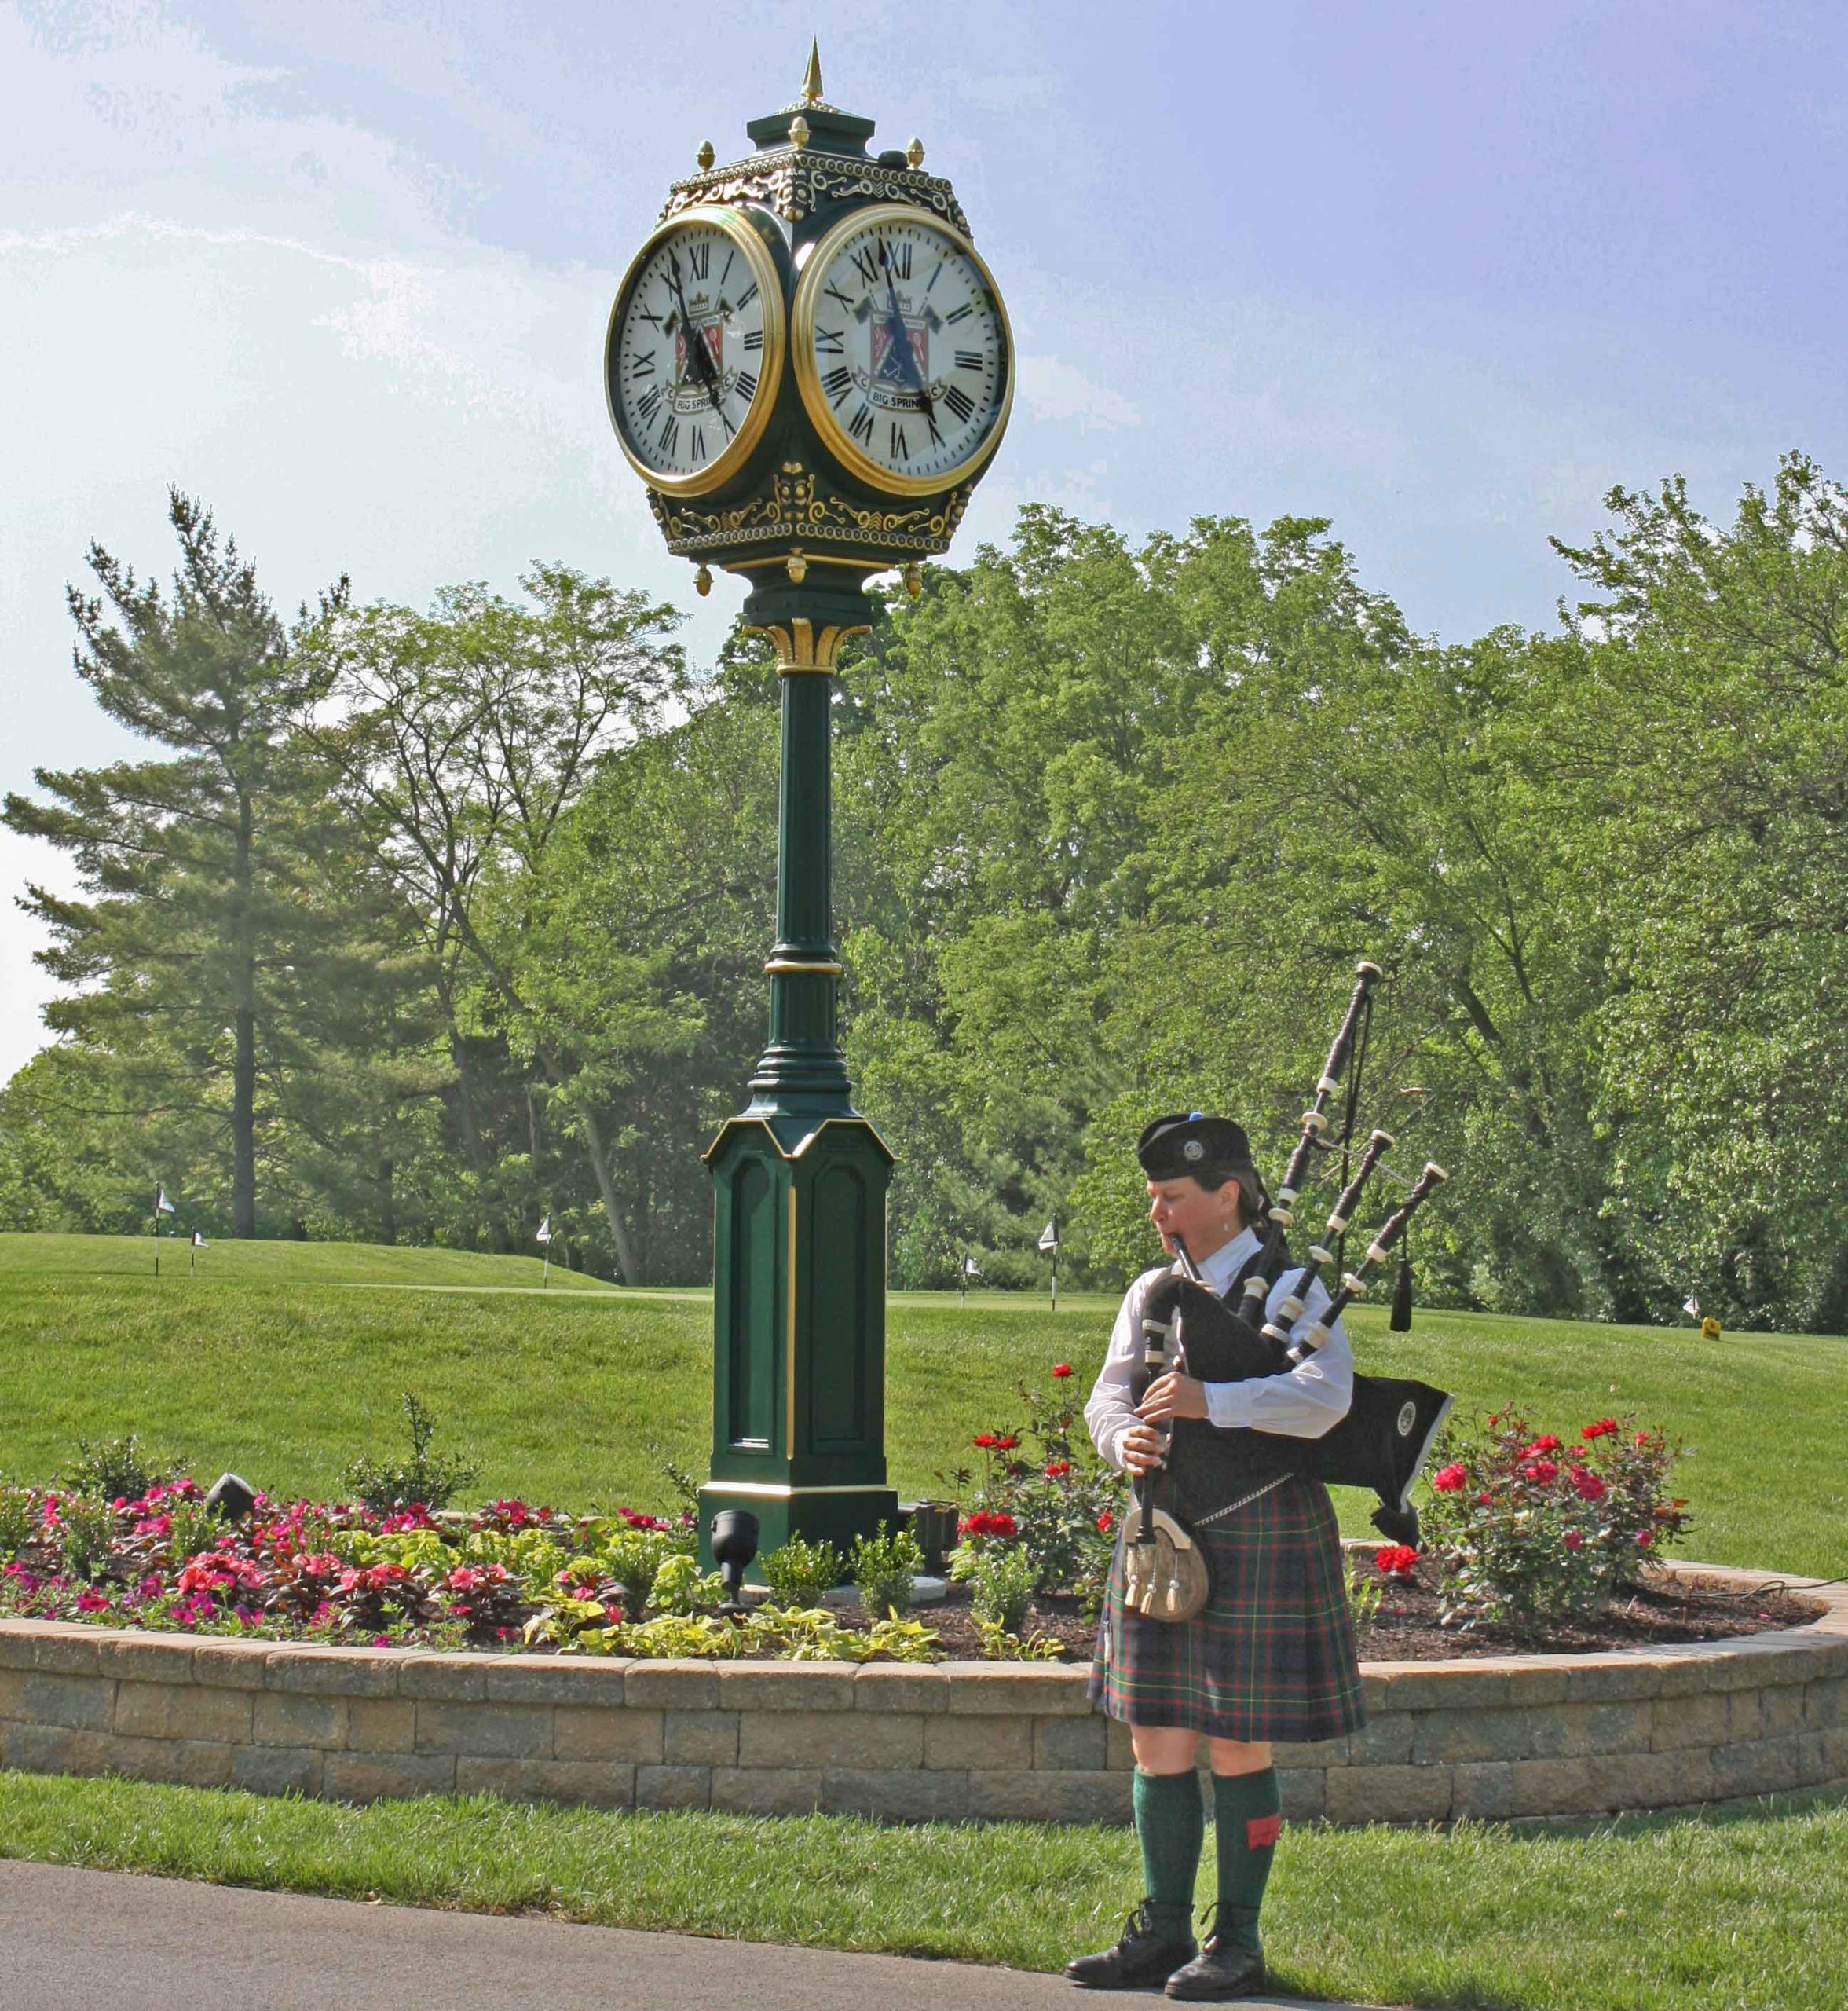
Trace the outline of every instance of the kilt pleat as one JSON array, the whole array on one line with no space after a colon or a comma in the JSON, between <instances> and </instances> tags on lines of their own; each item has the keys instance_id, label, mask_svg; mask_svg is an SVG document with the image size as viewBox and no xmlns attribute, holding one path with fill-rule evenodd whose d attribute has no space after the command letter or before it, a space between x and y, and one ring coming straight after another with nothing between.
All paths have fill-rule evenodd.
<instances>
[{"instance_id":1,"label":"kilt pleat","mask_svg":"<svg viewBox=\"0 0 1848 2011\"><path fill-rule=\"evenodd\" d=\"M1213 1592L1207 1606L1191 1621L1175 1625L1122 1609L1123 1551L1120 1540L1101 1615L1089 1693L1107 1715L1138 1727L1182 1728L1238 1741L1313 1742L1341 1735L1366 1723L1337 1521L1326 1487L1313 1478L1294 1478L1195 1534L1212 1570Z\"/></svg>"}]
</instances>

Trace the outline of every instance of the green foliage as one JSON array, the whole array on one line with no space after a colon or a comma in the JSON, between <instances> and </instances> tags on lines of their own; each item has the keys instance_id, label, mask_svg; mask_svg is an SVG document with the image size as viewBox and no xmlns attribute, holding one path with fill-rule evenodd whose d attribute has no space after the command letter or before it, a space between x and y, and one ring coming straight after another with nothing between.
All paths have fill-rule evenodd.
<instances>
[{"instance_id":1,"label":"green foliage","mask_svg":"<svg viewBox=\"0 0 1848 2011\"><path fill-rule=\"evenodd\" d=\"M1345 1573L1346 1592L1351 1620L1356 1637L1365 1633L1377 1617L1383 1601L1384 1588L1377 1575L1362 1565L1349 1562Z\"/></svg>"},{"instance_id":2,"label":"green foliage","mask_svg":"<svg viewBox=\"0 0 1848 2011\"><path fill-rule=\"evenodd\" d=\"M59 1555L64 1573L79 1581L89 1580L107 1555L116 1531L116 1516L112 1503L98 1496L64 1493L57 1499L56 1532Z\"/></svg>"},{"instance_id":3,"label":"green foliage","mask_svg":"<svg viewBox=\"0 0 1848 2011\"><path fill-rule=\"evenodd\" d=\"M618 1526L598 1544L595 1559L603 1572L621 1588L624 1614L639 1619L650 1603L659 1572L682 1548L668 1532Z\"/></svg>"},{"instance_id":4,"label":"green foliage","mask_svg":"<svg viewBox=\"0 0 1848 2011\"><path fill-rule=\"evenodd\" d=\"M898 1530L856 1539L847 1558L847 1572L869 1615L902 1617L909 1610L913 1598L914 1578L924 1562L922 1551L909 1531Z\"/></svg>"},{"instance_id":5,"label":"green foliage","mask_svg":"<svg viewBox=\"0 0 1848 2011\"><path fill-rule=\"evenodd\" d=\"M836 1547L824 1539L811 1542L794 1537L757 1561L765 1583L779 1601L799 1605L811 1603L843 1582L847 1573L844 1562Z\"/></svg>"},{"instance_id":6,"label":"green foliage","mask_svg":"<svg viewBox=\"0 0 1848 2011\"><path fill-rule=\"evenodd\" d=\"M1024 1636L1006 1628L994 1619L978 1617L976 1623L982 1642L984 1660L1027 1661L1048 1661L1062 1659L1065 1650L1058 1637L1036 1631Z\"/></svg>"},{"instance_id":7,"label":"green foliage","mask_svg":"<svg viewBox=\"0 0 1848 2011\"><path fill-rule=\"evenodd\" d=\"M1033 1560L1021 1546L993 1544L975 1552L965 1577L972 1589L972 1607L978 1624L990 1624L1006 1632L1018 1634L1025 1621L1036 1588L1037 1571Z\"/></svg>"},{"instance_id":8,"label":"green foliage","mask_svg":"<svg viewBox=\"0 0 1848 2011\"><path fill-rule=\"evenodd\" d=\"M0 1562L10 1562L38 1533L41 1512L37 1494L27 1488L0 1485Z\"/></svg>"},{"instance_id":9,"label":"green foliage","mask_svg":"<svg viewBox=\"0 0 1848 2011\"><path fill-rule=\"evenodd\" d=\"M657 1614L686 1616L717 1607L724 1598L723 1582L717 1573L701 1573L695 1556L683 1551L666 1556L656 1570L648 1598Z\"/></svg>"},{"instance_id":10,"label":"green foliage","mask_svg":"<svg viewBox=\"0 0 1848 2011\"><path fill-rule=\"evenodd\" d=\"M401 1397L412 1449L408 1462L376 1461L364 1454L344 1469L341 1483L348 1493L379 1513L418 1504L431 1511L447 1506L478 1477L478 1468L459 1458L433 1452L430 1449L437 1425L415 1394L406 1390Z\"/></svg>"},{"instance_id":11,"label":"green foliage","mask_svg":"<svg viewBox=\"0 0 1848 2011\"><path fill-rule=\"evenodd\" d=\"M78 1438L76 1456L58 1473L58 1483L79 1494L100 1497L108 1500L140 1499L154 1485L170 1480L184 1469L184 1460L152 1453L134 1432L124 1437L95 1441Z\"/></svg>"}]
</instances>

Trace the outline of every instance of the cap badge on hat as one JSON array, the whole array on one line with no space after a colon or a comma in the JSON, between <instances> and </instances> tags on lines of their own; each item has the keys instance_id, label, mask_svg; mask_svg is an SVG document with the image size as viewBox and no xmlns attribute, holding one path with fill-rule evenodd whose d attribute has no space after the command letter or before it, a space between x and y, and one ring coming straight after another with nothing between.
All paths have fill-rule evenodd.
<instances>
[{"instance_id":1,"label":"cap badge on hat","mask_svg":"<svg viewBox=\"0 0 1848 2011\"><path fill-rule=\"evenodd\" d=\"M1202 1141L1196 1138L1189 1138L1183 1142L1181 1148L1183 1157L1190 1162L1198 1162L1205 1157L1205 1148Z\"/></svg>"}]
</instances>

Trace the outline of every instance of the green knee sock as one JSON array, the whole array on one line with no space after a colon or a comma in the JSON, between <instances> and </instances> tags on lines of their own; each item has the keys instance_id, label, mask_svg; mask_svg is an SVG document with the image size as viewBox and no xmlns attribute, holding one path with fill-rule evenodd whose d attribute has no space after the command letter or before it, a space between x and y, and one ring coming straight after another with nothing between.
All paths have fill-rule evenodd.
<instances>
[{"instance_id":1,"label":"green knee sock","mask_svg":"<svg viewBox=\"0 0 1848 2011\"><path fill-rule=\"evenodd\" d=\"M1213 1777L1218 1883L1217 1932L1221 1936L1256 1953L1259 1949L1258 1916L1280 1826L1280 1799L1277 1772L1273 1767L1242 1775Z\"/></svg>"},{"instance_id":2,"label":"green knee sock","mask_svg":"<svg viewBox=\"0 0 1848 2011\"><path fill-rule=\"evenodd\" d=\"M1134 1774L1133 1797L1135 1826L1142 1853L1152 1927L1156 1932L1176 1943L1190 1938L1195 1882L1204 1837L1203 1805L1198 1777L1191 1769L1183 1774L1151 1775L1139 1770Z\"/></svg>"}]
</instances>

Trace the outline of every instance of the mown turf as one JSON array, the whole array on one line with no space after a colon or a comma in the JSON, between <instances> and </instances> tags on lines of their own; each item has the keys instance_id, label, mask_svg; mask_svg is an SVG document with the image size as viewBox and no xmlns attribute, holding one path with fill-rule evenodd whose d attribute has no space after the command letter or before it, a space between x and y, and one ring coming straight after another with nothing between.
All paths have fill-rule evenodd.
<instances>
[{"instance_id":1,"label":"mown turf","mask_svg":"<svg viewBox=\"0 0 1848 2011\"><path fill-rule=\"evenodd\" d=\"M366 1809L112 1780L82 1781L0 1773L0 1854L269 1888L488 1912L530 1911L606 1925L1057 1969L1072 1953L1109 1943L1141 1887L1135 1841L1127 1830L1015 1825L891 1828L840 1818L756 1819L690 1813L606 1814L509 1805L484 1797L379 1804ZM1708 1816L1636 1820L1568 1830L1460 1826L1453 1832L1285 1829L1265 1911L1267 1951L1282 1991L1485 2011L1820 2011L1848 2002L1848 1802L1815 1794ZM1212 1891L1211 1843L1198 1891Z\"/></svg>"},{"instance_id":2,"label":"mown turf","mask_svg":"<svg viewBox=\"0 0 1848 2011\"><path fill-rule=\"evenodd\" d=\"M552 1289L540 1293L536 1259L346 1245L214 1245L189 1280L183 1245L170 1248L156 1283L145 1240L0 1236L0 1471L42 1480L67 1458L75 1440L136 1433L183 1452L205 1478L229 1466L276 1493L326 1494L354 1454L397 1445L400 1392L414 1388L440 1419L439 1448L468 1452L482 1468L479 1490L567 1505L667 1503L662 1456L703 1473L710 1433L710 1309L705 1294L622 1292L554 1271ZM1421 1311L1411 1335L1389 1335L1378 1308L1352 1320L1363 1367L1422 1375L1455 1391L1464 1413L1517 1403L1538 1427L1567 1432L1609 1412L1662 1426L1694 1449L1679 1472L1696 1517L1689 1555L1828 1577L1848 1572L1848 1345L1839 1339L1747 1335L1706 1342L1694 1332ZM940 1491L976 1431L1019 1423L1021 1382L1046 1388L1053 1363L1070 1361L1081 1395L1101 1357L1114 1308L1105 1296L1063 1301L1056 1317L1036 1297L896 1294L888 1309L888 1447L892 1480L903 1496ZM1370 1499L1342 1494L1343 1526L1362 1533Z\"/></svg>"}]
</instances>

